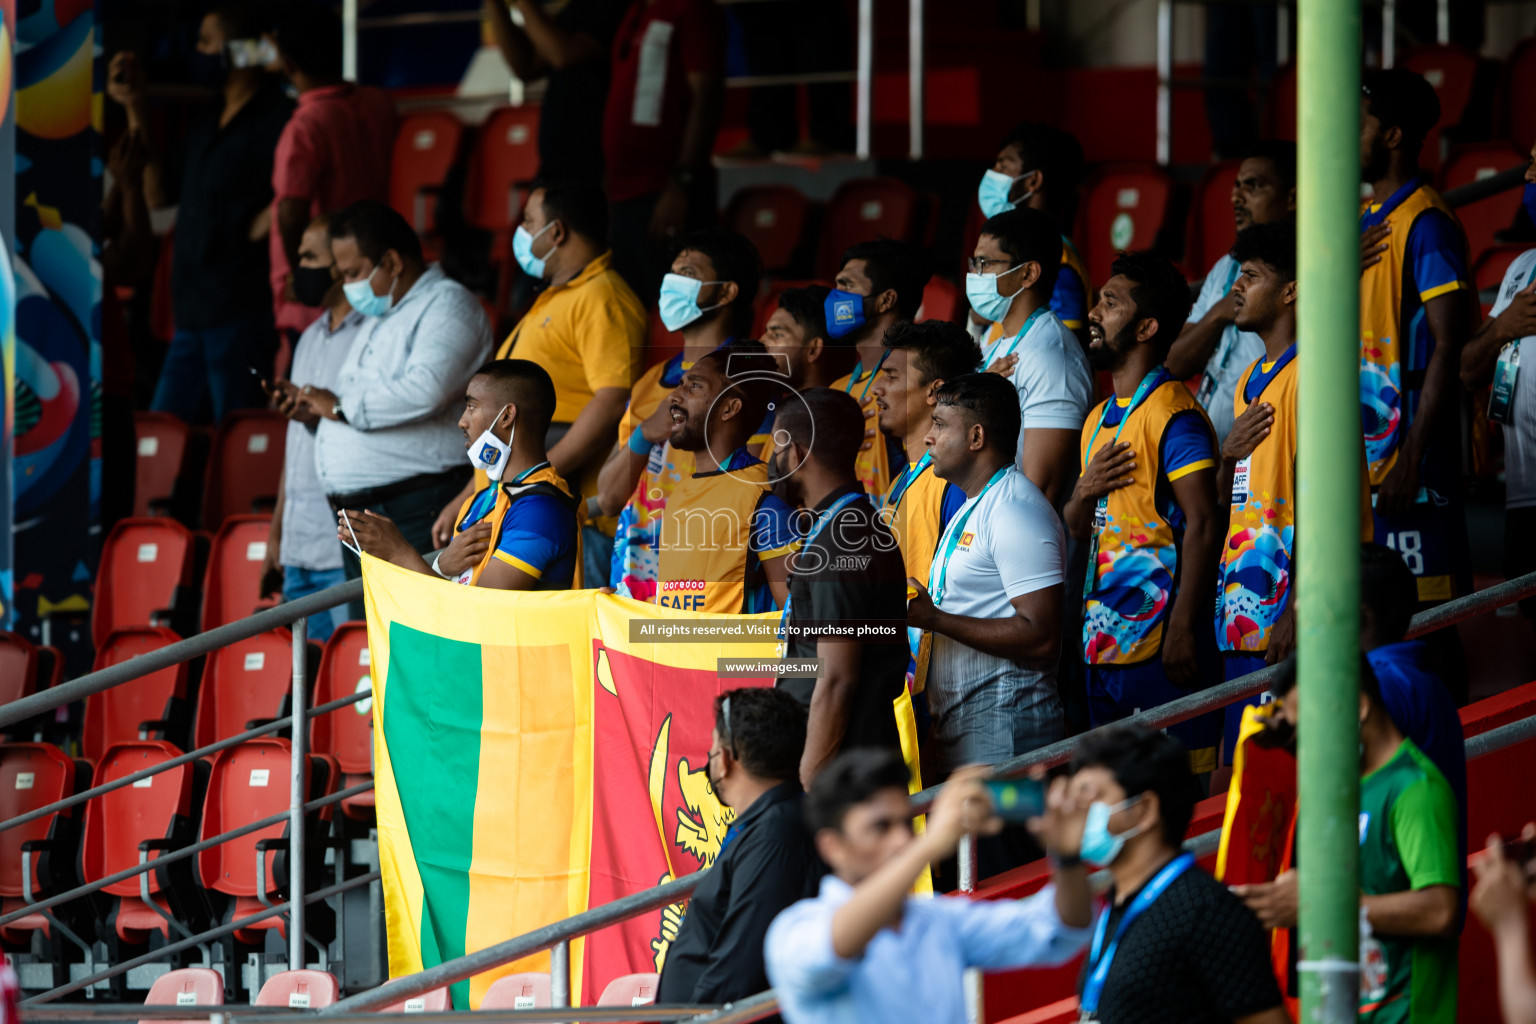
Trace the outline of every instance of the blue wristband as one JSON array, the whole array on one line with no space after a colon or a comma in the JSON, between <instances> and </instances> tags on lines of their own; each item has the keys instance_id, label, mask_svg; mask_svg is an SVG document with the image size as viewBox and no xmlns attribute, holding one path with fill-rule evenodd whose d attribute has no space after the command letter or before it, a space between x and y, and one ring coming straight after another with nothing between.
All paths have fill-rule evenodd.
<instances>
[{"instance_id":1,"label":"blue wristband","mask_svg":"<svg viewBox=\"0 0 1536 1024\"><path fill-rule=\"evenodd\" d=\"M643 437L642 428L637 426L628 439L627 444L628 448L637 455L649 455L653 444Z\"/></svg>"}]
</instances>

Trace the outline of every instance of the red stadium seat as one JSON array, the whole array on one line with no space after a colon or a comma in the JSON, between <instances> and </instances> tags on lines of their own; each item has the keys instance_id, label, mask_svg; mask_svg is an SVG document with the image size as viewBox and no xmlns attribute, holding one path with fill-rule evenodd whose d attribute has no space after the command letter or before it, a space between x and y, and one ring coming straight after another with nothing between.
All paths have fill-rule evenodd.
<instances>
[{"instance_id":1,"label":"red stadium seat","mask_svg":"<svg viewBox=\"0 0 1536 1024\"><path fill-rule=\"evenodd\" d=\"M960 316L964 308L960 291L954 283L945 278L936 275L931 277L924 289L922 301L915 318L919 322L932 319L950 322L960 322Z\"/></svg>"},{"instance_id":2,"label":"red stadium seat","mask_svg":"<svg viewBox=\"0 0 1536 1024\"><path fill-rule=\"evenodd\" d=\"M607 985L597 1002L597 1006L630 1006L649 1005L655 1002L659 973L638 973L617 977Z\"/></svg>"},{"instance_id":3,"label":"red stadium seat","mask_svg":"<svg viewBox=\"0 0 1536 1024\"><path fill-rule=\"evenodd\" d=\"M1185 265L1196 275L1201 278L1218 257L1229 252L1235 241L1236 229L1232 211L1232 197L1241 160L1229 160L1212 164L1197 187L1191 209L1187 233Z\"/></svg>"},{"instance_id":4,"label":"red stadium seat","mask_svg":"<svg viewBox=\"0 0 1536 1024\"><path fill-rule=\"evenodd\" d=\"M407 220L424 240L436 234L438 194L457 158L464 133L464 125L455 117L442 111L410 115L401 121L395 140L391 166L390 205Z\"/></svg>"},{"instance_id":5,"label":"red stadium seat","mask_svg":"<svg viewBox=\"0 0 1536 1024\"><path fill-rule=\"evenodd\" d=\"M259 591L272 517L264 515L231 515L225 519L212 544L204 579L201 630L206 631L247 616L264 604Z\"/></svg>"},{"instance_id":6,"label":"red stadium seat","mask_svg":"<svg viewBox=\"0 0 1536 1024\"><path fill-rule=\"evenodd\" d=\"M69 811L57 812L0 832L0 912L8 913L23 907L28 890L34 901L69 886L73 879L77 837L76 820ZM0 820L6 820L73 795L84 786L89 770L49 743L13 743L0 745ZM43 913L32 913L0 928L0 939L9 944L26 944L34 931L51 935L51 925ZM22 873L23 850L30 852L30 888Z\"/></svg>"},{"instance_id":7,"label":"red stadium seat","mask_svg":"<svg viewBox=\"0 0 1536 1024\"><path fill-rule=\"evenodd\" d=\"M494 981L482 999L480 1010L518 1010L547 1008L551 1006L551 974L534 972L506 975Z\"/></svg>"},{"instance_id":8,"label":"red stadium seat","mask_svg":"<svg viewBox=\"0 0 1536 1024\"><path fill-rule=\"evenodd\" d=\"M182 524L168 519L132 518L121 520L109 534L101 553L92 608L92 640L98 649L114 629L151 626L153 613L172 607L178 589L191 587L194 568L194 537Z\"/></svg>"},{"instance_id":9,"label":"red stadium seat","mask_svg":"<svg viewBox=\"0 0 1536 1024\"><path fill-rule=\"evenodd\" d=\"M830 280L838 273L843 253L853 245L882 236L899 240L916 241L923 232L922 200L917 192L898 179L882 177L849 180L840 185L830 201L821 234L821 242L817 260L817 276Z\"/></svg>"},{"instance_id":10,"label":"red stadium seat","mask_svg":"<svg viewBox=\"0 0 1536 1024\"><path fill-rule=\"evenodd\" d=\"M199 692L192 746L197 748L234 735L260 722L281 717L292 686L292 634L284 627L222 647L208 656Z\"/></svg>"},{"instance_id":11,"label":"red stadium seat","mask_svg":"<svg viewBox=\"0 0 1536 1024\"><path fill-rule=\"evenodd\" d=\"M312 970L288 970L272 976L263 984L255 1002L255 1006L314 1009L329 1006L339 999L339 986L335 977L328 972Z\"/></svg>"},{"instance_id":12,"label":"red stadium seat","mask_svg":"<svg viewBox=\"0 0 1536 1024\"><path fill-rule=\"evenodd\" d=\"M378 1013L393 1014L407 1014L452 1011L449 987L441 987L429 991L421 995L390 1004L377 1010Z\"/></svg>"},{"instance_id":13,"label":"red stadium seat","mask_svg":"<svg viewBox=\"0 0 1536 1024\"><path fill-rule=\"evenodd\" d=\"M1484 315L1488 314L1510 265L1518 256L1532 248L1530 243L1499 244L1485 250L1475 264L1473 273Z\"/></svg>"},{"instance_id":14,"label":"red stadium seat","mask_svg":"<svg viewBox=\"0 0 1536 1024\"><path fill-rule=\"evenodd\" d=\"M343 776L339 788L346 788L371 778L373 745L371 699L365 699L312 720L310 742L312 752L333 756ZM370 654L365 622L349 622L338 628L327 641L321 659L316 683L314 701L317 706L371 688ZM364 819L372 816L374 793L370 791L344 800L341 809L350 817Z\"/></svg>"},{"instance_id":15,"label":"red stadium seat","mask_svg":"<svg viewBox=\"0 0 1536 1024\"><path fill-rule=\"evenodd\" d=\"M111 746L141 739L141 723L171 721L177 718L175 703L185 699L187 690L188 664L180 663L88 697L85 706L81 743L82 755L94 761L99 760ZM172 631L161 626L114 631L99 648L93 666L97 671L178 642L181 638ZM152 727L149 731L161 731L160 727Z\"/></svg>"},{"instance_id":16,"label":"red stadium seat","mask_svg":"<svg viewBox=\"0 0 1536 1024\"><path fill-rule=\"evenodd\" d=\"M36 691L39 671L39 656L37 647L19 634L0 631L0 704L6 704Z\"/></svg>"},{"instance_id":17,"label":"red stadium seat","mask_svg":"<svg viewBox=\"0 0 1536 1024\"><path fill-rule=\"evenodd\" d=\"M1493 196L1457 208L1455 212L1467 235L1471 262L1475 265L1483 252L1497 244L1496 234L1510 227L1515 219L1519 203L1519 193L1511 192ZM1461 149L1446 165L1443 186L1447 190L1489 177L1513 167L1524 165L1528 160L1526 154L1505 143L1487 143Z\"/></svg>"},{"instance_id":18,"label":"red stadium seat","mask_svg":"<svg viewBox=\"0 0 1536 1024\"><path fill-rule=\"evenodd\" d=\"M240 410L229 414L219 429L213 444L203 510L203 522L206 528L217 530L226 516L250 513L271 507L276 500L284 456L287 427L287 421L274 410Z\"/></svg>"},{"instance_id":19,"label":"red stadium seat","mask_svg":"<svg viewBox=\"0 0 1536 1024\"><path fill-rule=\"evenodd\" d=\"M491 257L499 273L494 308L503 313L510 301L515 263L511 254L511 237L521 218L529 187L539 171L538 139L539 107L505 107L495 112L476 133L469 157L465 190L467 222L492 234Z\"/></svg>"},{"instance_id":20,"label":"red stadium seat","mask_svg":"<svg viewBox=\"0 0 1536 1024\"><path fill-rule=\"evenodd\" d=\"M1479 60L1478 55L1470 49L1456 44L1413 46L1398 65L1422 75L1435 90L1441 106L1441 119L1426 138L1420 158L1422 167L1438 171L1444 159L1442 137L1444 132L1459 125L1471 98Z\"/></svg>"},{"instance_id":21,"label":"red stadium seat","mask_svg":"<svg viewBox=\"0 0 1536 1024\"><path fill-rule=\"evenodd\" d=\"M1108 279L1112 262L1118 251L1147 249L1152 247L1163 224L1171 198L1172 181L1164 171L1151 164L1117 164L1103 168L1088 184L1080 217L1080 228L1075 236L1091 282L1101 283Z\"/></svg>"},{"instance_id":22,"label":"red stadium seat","mask_svg":"<svg viewBox=\"0 0 1536 1024\"><path fill-rule=\"evenodd\" d=\"M1524 38L1505 60L1496 109L1495 123L1501 130L1497 133L1521 149L1528 148L1536 137L1536 106L1530 102L1530 97L1536 94L1536 38Z\"/></svg>"},{"instance_id":23,"label":"red stadium seat","mask_svg":"<svg viewBox=\"0 0 1536 1024\"><path fill-rule=\"evenodd\" d=\"M811 208L809 200L796 188L786 185L759 185L744 187L736 192L722 216L723 225L752 240L759 252L765 272L782 274L792 267L804 237Z\"/></svg>"},{"instance_id":24,"label":"red stadium seat","mask_svg":"<svg viewBox=\"0 0 1536 1024\"><path fill-rule=\"evenodd\" d=\"M219 752L213 757L199 835L200 841L288 810L291 745L287 740L261 736ZM200 886L227 899L220 916L224 924L261 912L263 895L270 900L280 887L274 868L277 851L264 847L261 877L256 872L258 843L267 840L277 841L286 834L286 822L279 822L203 851L194 858ZM285 919L272 916L233 933L237 942L259 943L265 930L275 929L286 935ZM317 780L316 765L325 766L311 757L307 765L306 788Z\"/></svg>"},{"instance_id":25,"label":"red stadium seat","mask_svg":"<svg viewBox=\"0 0 1536 1024\"><path fill-rule=\"evenodd\" d=\"M192 802L196 769L190 762L90 800L86 810L81 857L83 882L95 882L140 863L141 843L155 843L148 857L153 862L162 852L191 844L194 831ZM189 908L184 900L186 885L172 882L176 875L190 876L183 863L106 886L100 891L117 899L107 919L119 939L133 945L142 945L155 933L169 940L174 937L167 916L190 925ZM113 746L99 760L91 786L98 787L172 759L182 752L164 741L137 741ZM141 898L145 884L154 907Z\"/></svg>"},{"instance_id":26,"label":"red stadium seat","mask_svg":"<svg viewBox=\"0 0 1536 1024\"><path fill-rule=\"evenodd\" d=\"M224 997L223 976L211 968L193 967L173 970L155 979L145 1000L145 1006L150 1009L158 1007L213 1006L223 1005ZM138 1024L174 1024L170 1021L143 1019Z\"/></svg>"},{"instance_id":27,"label":"red stadium seat","mask_svg":"<svg viewBox=\"0 0 1536 1024\"><path fill-rule=\"evenodd\" d=\"M38 665L37 690L43 690L62 684L64 658L58 648L50 645L39 645L37 649L39 658Z\"/></svg>"},{"instance_id":28,"label":"red stadium seat","mask_svg":"<svg viewBox=\"0 0 1536 1024\"><path fill-rule=\"evenodd\" d=\"M178 478L183 471L191 430L184 421L168 413L134 412L137 446L134 515L142 517L161 513L160 506L170 501Z\"/></svg>"}]
</instances>

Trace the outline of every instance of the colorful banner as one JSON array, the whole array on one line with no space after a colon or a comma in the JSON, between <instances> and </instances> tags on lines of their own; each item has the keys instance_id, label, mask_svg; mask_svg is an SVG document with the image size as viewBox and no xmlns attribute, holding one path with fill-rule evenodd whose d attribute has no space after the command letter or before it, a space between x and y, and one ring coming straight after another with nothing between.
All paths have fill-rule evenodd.
<instances>
[{"instance_id":1,"label":"colorful banner","mask_svg":"<svg viewBox=\"0 0 1536 1024\"><path fill-rule=\"evenodd\" d=\"M14 462L15 595L12 609L16 628L35 636L39 619L54 611L85 613L94 573L91 532L98 520L99 482L100 306L103 273L96 255L102 193L102 164L100 147L102 69L95 38L97 16L92 0L43 0L30 5L18 24L15 63L15 245L15 253Z\"/></svg>"},{"instance_id":2,"label":"colorful banner","mask_svg":"<svg viewBox=\"0 0 1536 1024\"><path fill-rule=\"evenodd\" d=\"M1273 881L1280 869L1296 805L1296 758L1287 750L1262 747L1253 741L1278 706L1274 704L1244 707L1227 800L1214 877L1228 885L1260 883Z\"/></svg>"},{"instance_id":3,"label":"colorful banner","mask_svg":"<svg viewBox=\"0 0 1536 1024\"><path fill-rule=\"evenodd\" d=\"M14 452L16 356L15 329L15 290L10 258L15 231L15 150L14 53L16 18L15 0L0 0L0 629L12 629L14 590L12 528L14 513L12 466Z\"/></svg>"},{"instance_id":4,"label":"colorful banner","mask_svg":"<svg viewBox=\"0 0 1536 1024\"><path fill-rule=\"evenodd\" d=\"M364 581L374 688L376 798L391 976L411 973L712 864L733 814L716 800L705 771L715 695L737 686L766 684L768 679L719 679L715 671L720 657L774 658L776 643L630 643L631 622L736 618L673 611L594 591L519 593L460 587L364 557ZM572 990L588 1006L614 976L658 970L681 916L681 905L652 912L572 945ZM454 1006L476 1008L494 978L513 971L549 970L549 956L542 954L453 986Z\"/></svg>"}]
</instances>

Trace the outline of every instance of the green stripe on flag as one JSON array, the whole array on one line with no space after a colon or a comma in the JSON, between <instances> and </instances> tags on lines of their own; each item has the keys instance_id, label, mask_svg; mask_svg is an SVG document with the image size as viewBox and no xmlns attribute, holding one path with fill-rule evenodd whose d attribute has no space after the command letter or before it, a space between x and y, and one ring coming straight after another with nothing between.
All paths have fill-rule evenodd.
<instances>
[{"instance_id":1,"label":"green stripe on flag","mask_svg":"<svg viewBox=\"0 0 1536 1024\"><path fill-rule=\"evenodd\" d=\"M470 895L469 871L473 857L474 819L479 774L483 709L481 646L439 637L393 622L389 626L389 659L383 717L384 732L403 814L423 886L422 963L427 968L464 954ZM452 985L453 1003L459 1009L469 1009L469 981Z\"/></svg>"}]
</instances>

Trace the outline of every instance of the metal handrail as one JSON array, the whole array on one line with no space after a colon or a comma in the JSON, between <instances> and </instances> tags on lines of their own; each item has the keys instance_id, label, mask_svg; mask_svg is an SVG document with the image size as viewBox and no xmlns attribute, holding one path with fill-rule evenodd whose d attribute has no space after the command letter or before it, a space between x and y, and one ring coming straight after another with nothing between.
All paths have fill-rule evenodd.
<instances>
[{"instance_id":1,"label":"metal handrail","mask_svg":"<svg viewBox=\"0 0 1536 1024\"><path fill-rule=\"evenodd\" d=\"M252 915L218 926L196 935L148 952L105 970L72 981L64 985L25 1000L21 1005L30 1007L91 986L144 964L157 961L213 939L222 937L263 920L290 912L294 901L290 899ZM304 897L301 904L308 905L379 880L382 874L378 869L315 891Z\"/></svg>"},{"instance_id":2,"label":"metal handrail","mask_svg":"<svg viewBox=\"0 0 1536 1024\"><path fill-rule=\"evenodd\" d=\"M387 1005L464 979L676 901L693 891L705 873L701 871L620 899L414 974L391 980L373 990L347 998L320 1012L323 1017ZM1271 666L1215 687L1195 693L1114 724L1134 723L1160 729L1265 691L1280 669ZM1536 594L1535 572L1454 600L1413 617L1407 635L1414 638ZM993 778L1019 777L1036 766L1047 767L1065 762L1082 736L1064 740L995 767ZM1535 717L1467 740L1469 759L1536 733ZM912 798L913 815L924 812L941 787L929 787ZM1210 833L1190 841L1209 841Z\"/></svg>"},{"instance_id":3,"label":"metal handrail","mask_svg":"<svg viewBox=\"0 0 1536 1024\"><path fill-rule=\"evenodd\" d=\"M286 728L292 724L293 718L289 715L185 753L102 785L88 789L0 822L0 831L11 829L133 784L153 776L245 742L250 739ZM371 691L359 691L353 694L318 706L305 712L304 717L309 720L372 697Z\"/></svg>"},{"instance_id":4,"label":"metal handrail","mask_svg":"<svg viewBox=\"0 0 1536 1024\"><path fill-rule=\"evenodd\" d=\"M120 871L98 880L24 906L11 912L0 915L0 927L33 913L43 911L117 883L185 859L234 839L289 820L290 810L280 812L178 849L163 852L153 860ZM304 804L305 813L374 789L372 781L344 789Z\"/></svg>"},{"instance_id":5,"label":"metal handrail","mask_svg":"<svg viewBox=\"0 0 1536 1024\"><path fill-rule=\"evenodd\" d=\"M1442 193L1442 197L1452 208L1467 205L1521 186L1525 183L1525 176L1528 164L1522 164L1508 168L1491 176L1449 189Z\"/></svg>"},{"instance_id":6,"label":"metal handrail","mask_svg":"<svg viewBox=\"0 0 1536 1024\"><path fill-rule=\"evenodd\" d=\"M345 582L273 607L106 668L0 706L0 729L138 678L210 653L219 648L254 637L339 605L362 599L363 582L359 579Z\"/></svg>"}]
</instances>

